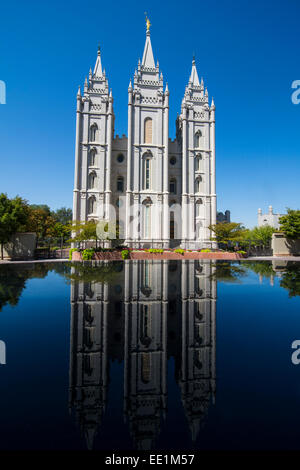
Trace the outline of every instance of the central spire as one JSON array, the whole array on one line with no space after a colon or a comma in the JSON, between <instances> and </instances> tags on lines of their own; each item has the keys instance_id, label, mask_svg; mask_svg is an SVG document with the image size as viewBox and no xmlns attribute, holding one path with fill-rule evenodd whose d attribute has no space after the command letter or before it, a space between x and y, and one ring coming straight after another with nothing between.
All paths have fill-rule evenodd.
<instances>
[{"instance_id":1,"label":"central spire","mask_svg":"<svg viewBox=\"0 0 300 470\"><path fill-rule=\"evenodd\" d=\"M190 81L194 86L200 86L199 78L198 75L195 61L195 57L193 57L192 65L192 69L189 82Z\"/></svg>"},{"instance_id":2,"label":"central spire","mask_svg":"<svg viewBox=\"0 0 300 470\"><path fill-rule=\"evenodd\" d=\"M146 35L146 39L143 56L142 62L142 66L144 67L155 68L155 64L154 59L151 42L150 35L150 22L148 18L146 18L146 24L147 28Z\"/></svg>"},{"instance_id":3,"label":"central spire","mask_svg":"<svg viewBox=\"0 0 300 470\"><path fill-rule=\"evenodd\" d=\"M94 69L93 76L96 77L102 77L102 68L101 59L100 46L98 46L97 58L96 63Z\"/></svg>"}]
</instances>

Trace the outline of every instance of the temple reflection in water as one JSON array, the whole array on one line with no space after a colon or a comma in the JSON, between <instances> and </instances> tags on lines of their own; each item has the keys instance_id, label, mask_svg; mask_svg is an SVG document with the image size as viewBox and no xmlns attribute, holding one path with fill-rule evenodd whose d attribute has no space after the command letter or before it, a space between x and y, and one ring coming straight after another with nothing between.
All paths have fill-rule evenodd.
<instances>
[{"instance_id":1,"label":"temple reflection in water","mask_svg":"<svg viewBox=\"0 0 300 470\"><path fill-rule=\"evenodd\" d=\"M127 261L115 264L115 275L109 282L74 280L71 286L71 334L70 357L70 385L69 406L74 412L82 433L86 439L88 448L92 448L96 434L105 430L101 429L103 417L109 397L109 363L115 360L124 361L124 414L135 449L153 449L160 433L161 419L167 419L167 361L172 356L175 362L175 380L180 388L182 405L189 425L192 440L196 441L204 417L215 397L216 329L216 281L213 275L216 266L211 262L185 261ZM105 264L98 265L100 271Z\"/></svg>"}]
</instances>

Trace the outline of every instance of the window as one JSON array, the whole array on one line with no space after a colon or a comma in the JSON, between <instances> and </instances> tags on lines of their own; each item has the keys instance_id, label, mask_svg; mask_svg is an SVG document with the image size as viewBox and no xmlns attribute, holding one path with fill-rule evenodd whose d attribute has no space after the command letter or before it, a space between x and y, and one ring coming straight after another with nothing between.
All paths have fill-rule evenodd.
<instances>
[{"instance_id":1,"label":"window","mask_svg":"<svg viewBox=\"0 0 300 470\"><path fill-rule=\"evenodd\" d=\"M97 128L98 130L97 124L94 123L90 128L90 140L93 142L97 141L96 140L97 132Z\"/></svg>"},{"instance_id":2,"label":"window","mask_svg":"<svg viewBox=\"0 0 300 470\"><path fill-rule=\"evenodd\" d=\"M144 288L151 288L151 266L149 261L145 260L144 262L143 260L143 272L142 270L143 278L143 283L142 283Z\"/></svg>"},{"instance_id":3,"label":"window","mask_svg":"<svg viewBox=\"0 0 300 470\"><path fill-rule=\"evenodd\" d=\"M93 214L95 213L96 205L96 201L94 196L93 196L88 199L88 214Z\"/></svg>"},{"instance_id":4,"label":"window","mask_svg":"<svg viewBox=\"0 0 300 470\"><path fill-rule=\"evenodd\" d=\"M148 156L144 159L144 182L143 186L145 190L150 189L151 183L151 158L152 157Z\"/></svg>"},{"instance_id":5,"label":"window","mask_svg":"<svg viewBox=\"0 0 300 470\"><path fill-rule=\"evenodd\" d=\"M148 205L145 205L144 214L145 214L144 221L144 237L146 238L150 238L151 234L151 208L150 204L146 204Z\"/></svg>"},{"instance_id":6,"label":"window","mask_svg":"<svg viewBox=\"0 0 300 470\"><path fill-rule=\"evenodd\" d=\"M195 171L200 171L201 169L202 160L202 156L201 154L197 154L195 164Z\"/></svg>"},{"instance_id":7,"label":"window","mask_svg":"<svg viewBox=\"0 0 300 470\"><path fill-rule=\"evenodd\" d=\"M96 149L91 149L90 154L89 165L91 166L95 166L96 158Z\"/></svg>"},{"instance_id":8,"label":"window","mask_svg":"<svg viewBox=\"0 0 300 470\"><path fill-rule=\"evenodd\" d=\"M149 347L149 346L151 342L151 308L149 305L145 304L141 306L141 312L140 319L141 317L140 328L140 340L143 345L147 347Z\"/></svg>"},{"instance_id":9,"label":"window","mask_svg":"<svg viewBox=\"0 0 300 470\"><path fill-rule=\"evenodd\" d=\"M152 143L152 119L150 118L146 118L144 122L144 143Z\"/></svg>"},{"instance_id":10,"label":"window","mask_svg":"<svg viewBox=\"0 0 300 470\"><path fill-rule=\"evenodd\" d=\"M169 192L172 194L176 194L176 178L171 178L169 188Z\"/></svg>"},{"instance_id":11,"label":"window","mask_svg":"<svg viewBox=\"0 0 300 470\"><path fill-rule=\"evenodd\" d=\"M197 239L202 239L203 237L202 238L203 233L202 228L203 228L202 226L202 222L198 222L196 227L196 231Z\"/></svg>"},{"instance_id":12,"label":"window","mask_svg":"<svg viewBox=\"0 0 300 470\"><path fill-rule=\"evenodd\" d=\"M121 199L119 197L116 201L116 205L118 208L122 207L123 203Z\"/></svg>"},{"instance_id":13,"label":"window","mask_svg":"<svg viewBox=\"0 0 300 470\"><path fill-rule=\"evenodd\" d=\"M118 177L117 180L117 191L119 192L123 192L124 190L124 178L122 177Z\"/></svg>"},{"instance_id":14,"label":"window","mask_svg":"<svg viewBox=\"0 0 300 470\"><path fill-rule=\"evenodd\" d=\"M142 381L145 385L146 384L150 382L151 372L151 357L149 353L142 353L142 365L141 367Z\"/></svg>"},{"instance_id":15,"label":"window","mask_svg":"<svg viewBox=\"0 0 300 470\"><path fill-rule=\"evenodd\" d=\"M93 172L89 174L88 181L88 188L91 189L95 188L96 182L96 174Z\"/></svg>"},{"instance_id":16,"label":"window","mask_svg":"<svg viewBox=\"0 0 300 470\"><path fill-rule=\"evenodd\" d=\"M117 157L117 159L118 163L122 163L124 160L124 155L123 154L119 154Z\"/></svg>"},{"instance_id":17,"label":"window","mask_svg":"<svg viewBox=\"0 0 300 470\"><path fill-rule=\"evenodd\" d=\"M201 187L202 177L200 176L196 179L195 186L195 191L196 193L200 193L201 191Z\"/></svg>"},{"instance_id":18,"label":"window","mask_svg":"<svg viewBox=\"0 0 300 470\"><path fill-rule=\"evenodd\" d=\"M195 148L200 148L200 143L202 134L200 130L198 130L195 135Z\"/></svg>"},{"instance_id":19,"label":"window","mask_svg":"<svg viewBox=\"0 0 300 470\"><path fill-rule=\"evenodd\" d=\"M202 217L203 219L204 215L204 207L202 199L200 199L196 201L196 217Z\"/></svg>"}]
</instances>

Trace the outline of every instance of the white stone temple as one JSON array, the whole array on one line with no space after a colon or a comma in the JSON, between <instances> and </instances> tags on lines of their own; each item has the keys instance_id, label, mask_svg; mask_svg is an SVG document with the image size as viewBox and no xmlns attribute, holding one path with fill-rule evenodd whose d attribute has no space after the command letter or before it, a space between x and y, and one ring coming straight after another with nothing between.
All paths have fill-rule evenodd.
<instances>
[{"instance_id":1,"label":"white stone temple","mask_svg":"<svg viewBox=\"0 0 300 470\"><path fill-rule=\"evenodd\" d=\"M125 240L126 245L134 247L162 247L179 246L192 249L212 246L211 233L208 226L216 223L215 146L215 107L213 99L210 106L207 90L199 79L194 59L191 72L182 100L181 111L176 120L176 139L169 139L169 93L168 84L164 85L163 76L154 60L148 23L144 52L128 88L128 137L114 135L114 125L113 94L109 89L107 77L103 69L99 49L94 70L85 81L83 94L78 90L77 103L75 170L73 217L76 221L104 220L120 225L120 238Z\"/></svg>"}]
</instances>

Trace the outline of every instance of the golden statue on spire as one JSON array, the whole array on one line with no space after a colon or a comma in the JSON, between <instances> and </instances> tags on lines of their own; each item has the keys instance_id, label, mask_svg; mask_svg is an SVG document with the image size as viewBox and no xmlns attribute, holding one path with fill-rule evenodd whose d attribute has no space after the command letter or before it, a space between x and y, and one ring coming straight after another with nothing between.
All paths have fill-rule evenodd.
<instances>
[{"instance_id":1,"label":"golden statue on spire","mask_svg":"<svg viewBox=\"0 0 300 470\"><path fill-rule=\"evenodd\" d=\"M146 21L147 32L150 31L151 22L150 21L148 17L147 18L147 14L145 11Z\"/></svg>"}]
</instances>

